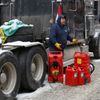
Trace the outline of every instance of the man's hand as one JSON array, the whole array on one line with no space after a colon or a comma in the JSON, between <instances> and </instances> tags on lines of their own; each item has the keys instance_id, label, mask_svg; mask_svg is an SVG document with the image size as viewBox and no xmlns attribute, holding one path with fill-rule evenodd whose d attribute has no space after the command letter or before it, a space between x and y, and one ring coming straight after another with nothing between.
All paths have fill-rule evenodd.
<instances>
[{"instance_id":1,"label":"man's hand","mask_svg":"<svg viewBox=\"0 0 100 100\"><path fill-rule=\"evenodd\" d=\"M56 48L60 50L62 50L61 45L60 43L56 42L55 45Z\"/></svg>"}]
</instances>

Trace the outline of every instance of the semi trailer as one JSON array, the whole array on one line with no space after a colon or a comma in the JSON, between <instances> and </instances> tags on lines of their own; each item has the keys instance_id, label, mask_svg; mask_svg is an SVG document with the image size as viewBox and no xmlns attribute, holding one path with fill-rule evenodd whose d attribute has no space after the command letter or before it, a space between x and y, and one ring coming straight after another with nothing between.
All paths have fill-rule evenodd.
<instances>
[{"instance_id":1,"label":"semi trailer","mask_svg":"<svg viewBox=\"0 0 100 100\"><path fill-rule=\"evenodd\" d=\"M94 1L92 0L0 0L0 22L1 26L4 22L14 19L18 19L22 21L27 24L33 24L33 27L23 27L17 30L15 34L10 37L7 37L7 39L5 43L1 45L0 54L0 90L6 95L16 96L20 87L22 89L35 90L43 85L47 71L47 62L48 42L50 30L50 25L49 21L51 18L55 19L57 14L57 9L59 5L59 2L62 2L63 12L63 13L67 18L67 24L70 29L70 35L78 39L79 43L76 44L68 43L64 51L64 56L63 63L65 68L68 65L73 64L73 56L75 52L76 51L80 51L80 44L86 44L83 46L83 50L93 53L95 58L100 58L100 37L98 29L95 29L94 18L95 20L94 11Z\"/></svg>"}]
</instances>

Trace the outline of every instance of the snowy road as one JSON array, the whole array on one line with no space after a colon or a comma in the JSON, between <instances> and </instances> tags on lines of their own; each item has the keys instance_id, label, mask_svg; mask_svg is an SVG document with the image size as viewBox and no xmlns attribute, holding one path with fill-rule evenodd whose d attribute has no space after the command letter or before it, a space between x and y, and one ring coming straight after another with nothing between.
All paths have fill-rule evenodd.
<instances>
[{"instance_id":1,"label":"snowy road","mask_svg":"<svg viewBox=\"0 0 100 100\"><path fill-rule=\"evenodd\" d=\"M18 100L100 100L100 60L94 60L93 62L96 67L96 70L94 72L91 77L92 79L92 83L90 84L86 84L88 85L74 87L66 86L60 83L56 83L50 84L46 82L45 83L46 85L45 86L40 88L34 92L30 93L21 94L17 95Z\"/></svg>"}]
</instances>

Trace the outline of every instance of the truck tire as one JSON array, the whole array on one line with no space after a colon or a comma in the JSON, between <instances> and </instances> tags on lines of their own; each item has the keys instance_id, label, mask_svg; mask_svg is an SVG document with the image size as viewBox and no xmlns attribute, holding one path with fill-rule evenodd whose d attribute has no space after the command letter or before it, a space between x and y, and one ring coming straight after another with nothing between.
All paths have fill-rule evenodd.
<instances>
[{"instance_id":1,"label":"truck tire","mask_svg":"<svg viewBox=\"0 0 100 100\"><path fill-rule=\"evenodd\" d=\"M5 95L0 89L0 100L18 100L16 98L9 95Z\"/></svg>"},{"instance_id":2,"label":"truck tire","mask_svg":"<svg viewBox=\"0 0 100 100\"><path fill-rule=\"evenodd\" d=\"M0 99L3 100L9 100L7 96L3 94L1 90L0 91Z\"/></svg>"},{"instance_id":3,"label":"truck tire","mask_svg":"<svg viewBox=\"0 0 100 100\"><path fill-rule=\"evenodd\" d=\"M17 95L20 85L20 71L17 59L16 58L11 52L6 52L0 55L0 89L5 95L9 95L15 97Z\"/></svg>"},{"instance_id":4,"label":"truck tire","mask_svg":"<svg viewBox=\"0 0 100 100\"><path fill-rule=\"evenodd\" d=\"M94 57L95 59L99 59L100 57L100 34L99 37L97 39L97 45L95 45L94 52L93 51Z\"/></svg>"},{"instance_id":5,"label":"truck tire","mask_svg":"<svg viewBox=\"0 0 100 100\"><path fill-rule=\"evenodd\" d=\"M46 66L47 68L46 63L46 54L44 50L40 47L34 47L30 48L28 51L27 49L25 53L24 51L20 58L20 65L22 68L22 80L21 84L22 82L21 88L31 90L35 90L41 86L42 86L43 83L45 78L46 72Z\"/></svg>"}]
</instances>

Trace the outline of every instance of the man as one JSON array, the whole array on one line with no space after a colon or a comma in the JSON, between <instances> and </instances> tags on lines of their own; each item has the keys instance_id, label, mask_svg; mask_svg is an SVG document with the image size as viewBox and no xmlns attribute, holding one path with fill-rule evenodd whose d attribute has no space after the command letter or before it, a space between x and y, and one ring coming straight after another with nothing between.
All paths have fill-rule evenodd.
<instances>
[{"instance_id":1,"label":"man","mask_svg":"<svg viewBox=\"0 0 100 100\"><path fill-rule=\"evenodd\" d=\"M68 35L68 28L64 25L66 25L66 17L62 15L63 16L59 16L57 22L58 23L53 24L50 31L49 43L49 47L50 51L59 51L57 50L63 51L66 46L67 42L67 40L71 41L72 43L73 39ZM76 41L75 39L74 41Z\"/></svg>"}]
</instances>

